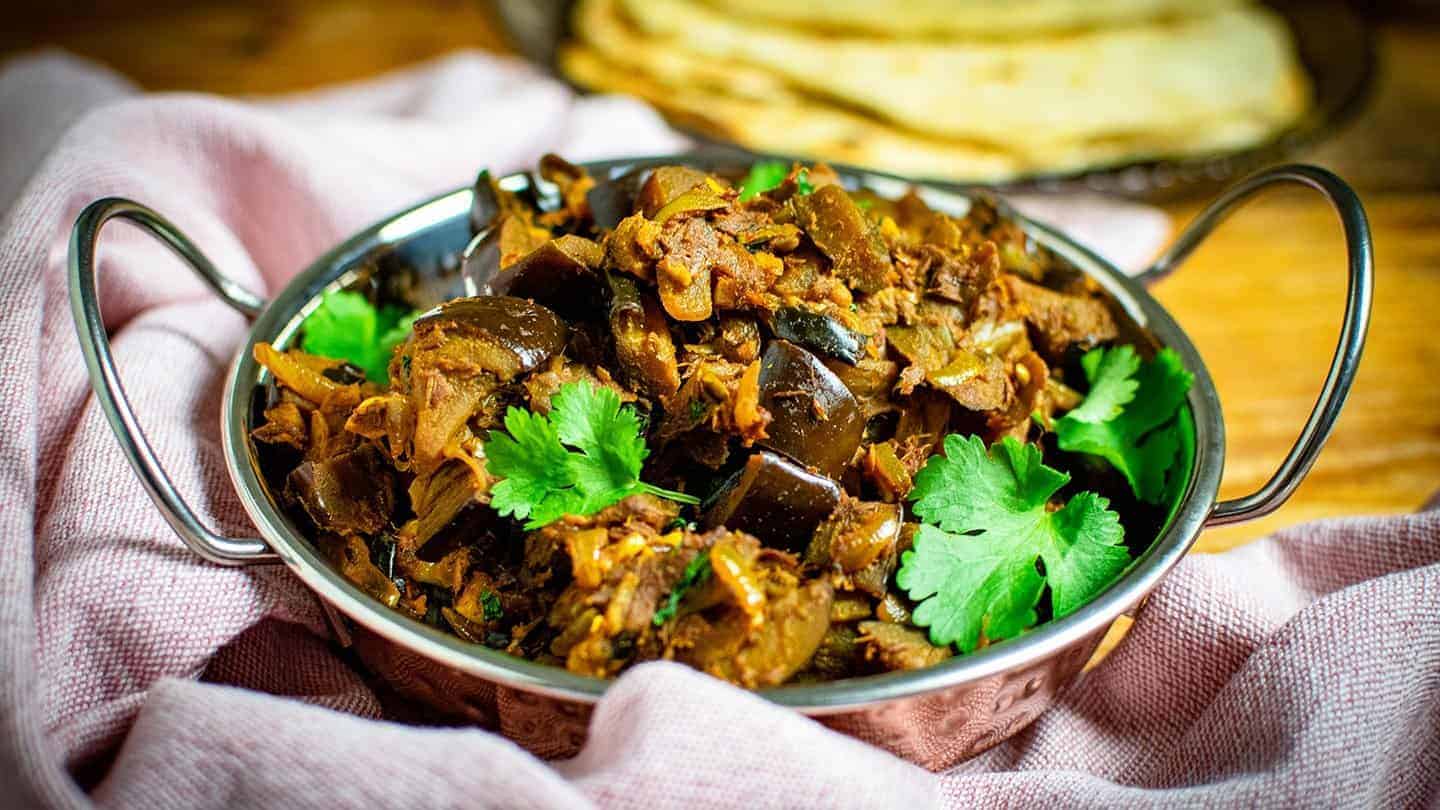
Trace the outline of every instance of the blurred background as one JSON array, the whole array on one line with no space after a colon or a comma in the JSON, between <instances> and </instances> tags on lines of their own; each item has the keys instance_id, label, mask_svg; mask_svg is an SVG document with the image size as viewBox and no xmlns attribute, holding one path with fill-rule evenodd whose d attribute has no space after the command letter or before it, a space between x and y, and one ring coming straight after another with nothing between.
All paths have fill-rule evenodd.
<instances>
[{"instance_id":1,"label":"blurred background","mask_svg":"<svg viewBox=\"0 0 1440 810\"><path fill-rule=\"evenodd\" d=\"M1427 381L1440 364L1440 346L1433 334L1440 296L1440 3L1325 0L1019 0L909 0L900 3L743 0L586 0L564 2L331 0L91 2L11 2L0 35L0 62L36 49L62 49L109 67L147 90L266 96L361 80L468 48L523 57L581 89L635 94L655 105L678 127L700 140L874 166L911 176L1008 185L1030 191L1118 193L1160 205L1179 228L1226 179L1281 160L1305 160L1329 167L1360 189L1374 227L1379 279L1371 338L1356 390L1327 451L1290 505L1267 521L1206 533L1201 548L1222 549L1290 523L1325 516L1414 510L1440 481L1440 389ZM1228 422L1226 497L1257 489L1287 450L1319 389L1335 340L1344 292L1344 248L1325 202L1297 192L1268 195L1233 220L1156 293L1194 338L1218 383Z\"/></svg>"},{"instance_id":2,"label":"blurred background","mask_svg":"<svg viewBox=\"0 0 1440 810\"><path fill-rule=\"evenodd\" d=\"M778 151L810 152L912 174L982 181L1082 174L1086 168L1162 161L1171 171L1088 185L1155 196L1206 192L1201 182L1304 149L1360 186L1426 188L1440 184L1440 144L1420 122L1440 113L1440 4L1433 0L1240 2L1236 0L1122 0L947 3L939 1L798 3L604 0L417 0L400 4L381 0L158 0L142 4L103 0L23 0L9 5L0 36L0 59L33 49L58 48L96 60L146 88L248 95L283 93L369 77L466 48L522 54L582 86L645 96L690 131ZM1020 157L988 148L997 126L1014 138L1032 120L1055 124L1039 112L1052 100L1024 71L1052 73L1057 68L1085 74L1066 94L1077 107L1110 97L1113 109L1131 112L1128 129L1092 130L1084 120ZM1016 83L1027 93L1006 106L1030 107L1036 115L1013 114L989 125L937 121L925 95L904 95L922 85L946 97L953 86L971 87L963 98L1016 98ZM1123 35L1149 28L1152 38L1127 69L1094 56ZM988 52L960 78L946 45ZM1195 100L1173 95L1186 85L1215 107L1176 111ZM1196 83L1196 58L1227 76ZM815 46L843 48L855 40L875 46L860 55ZM806 119L808 127L769 126L787 115ZM1268 16L1282 24L1277 43L1266 40ZM898 108L876 109L870 100L895 95ZM706 106L742 115L695 115ZM974 87L976 78L999 80L996 88ZM991 118L987 111L965 111L971 119ZM1196 127L1195 113L1212 116Z\"/></svg>"}]
</instances>

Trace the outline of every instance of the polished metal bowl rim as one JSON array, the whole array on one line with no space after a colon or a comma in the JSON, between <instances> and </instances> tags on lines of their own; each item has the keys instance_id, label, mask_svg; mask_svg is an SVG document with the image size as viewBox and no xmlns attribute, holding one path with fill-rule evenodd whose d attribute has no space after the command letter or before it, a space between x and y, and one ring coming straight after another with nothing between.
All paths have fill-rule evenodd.
<instances>
[{"instance_id":1,"label":"polished metal bowl rim","mask_svg":"<svg viewBox=\"0 0 1440 810\"><path fill-rule=\"evenodd\" d=\"M1373 280L1372 247L1364 211L1353 191L1328 170L1293 164L1254 173L1219 196L1147 271L1133 278L1049 226L1017 215L1027 233L1103 285L1137 322L1178 353L1195 378L1188 400L1195 426L1196 451L1186 495L1161 535L1119 581L1078 611L1011 639L925 669L761 690L765 698L815 716L846 711L959 686L1039 662L1096 633L1136 607L1193 544L1203 527L1261 517L1282 505L1303 478L1329 434L1353 382L1368 326ZM72 231L69 268L72 310L96 396L144 487L184 543L209 562L230 565L282 562L322 599L367 629L428 659L501 685L571 701L593 704L610 683L468 643L388 609L340 576L271 498L254 456L249 421L253 391L268 378L251 353L256 342L288 345L323 291L345 285L357 260L468 212L473 192L467 187L434 197L367 228L316 260L269 302L228 279L173 225L143 205L116 197L98 200L82 211ZM1344 319L1332 365L1314 407L1295 444L1268 483L1251 495L1217 503L1224 460L1224 424L1216 389L1201 358L1186 334L1142 284L1173 271L1234 208L1263 188L1295 183L1320 191L1336 208L1346 239L1349 280ZM226 539L206 529L176 491L142 433L119 380L99 310L95 282L95 251L100 228L111 218L127 219L161 240L186 262L232 307L255 320L226 377L220 431L226 463L237 494L263 539ZM914 184L931 205L949 210L968 204L969 195L872 171L841 168L842 178L890 195ZM632 166L685 162L713 169L734 168L734 157L670 156L584 163L599 177ZM517 189L535 178L520 172L501 181Z\"/></svg>"}]
</instances>

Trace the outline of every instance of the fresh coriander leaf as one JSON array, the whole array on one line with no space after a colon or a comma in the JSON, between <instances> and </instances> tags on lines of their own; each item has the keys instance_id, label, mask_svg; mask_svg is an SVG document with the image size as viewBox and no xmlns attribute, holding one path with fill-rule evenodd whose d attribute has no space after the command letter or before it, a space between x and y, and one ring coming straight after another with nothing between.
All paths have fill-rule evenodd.
<instances>
[{"instance_id":1,"label":"fresh coriander leaf","mask_svg":"<svg viewBox=\"0 0 1440 810\"><path fill-rule=\"evenodd\" d=\"M797 194L802 195L808 195L814 192L814 187L810 182L808 178L808 169L801 169L796 175Z\"/></svg>"},{"instance_id":2,"label":"fresh coriander leaf","mask_svg":"<svg viewBox=\"0 0 1440 810\"><path fill-rule=\"evenodd\" d=\"M1181 440L1174 429L1156 429L1172 422L1184 401L1194 377L1183 366L1177 353L1168 348L1159 352L1152 361L1142 364L1134 376L1136 387L1131 400L1125 403L1117 415L1103 422L1089 422L1073 418L1068 414L1056 423L1058 446L1064 451L1085 453L1102 457L1125 476L1136 496L1149 503L1159 503L1164 496L1166 474L1175 461Z\"/></svg>"},{"instance_id":3,"label":"fresh coriander leaf","mask_svg":"<svg viewBox=\"0 0 1440 810\"><path fill-rule=\"evenodd\" d=\"M601 502L597 500L587 500L576 488L550 490L534 505L524 526L525 530L535 530L569 515L584 515L593 514L613 502Z\"/></svg>"},{"instance_id":4,"label":"fresh coriander leaf","mask_svg":"<svg viewBox=\"0 0 1440 810\"><path fill-rule=\"evenodd\" d=\"M581 451L571 455L569 460L579 489L587 495L602 496L627 489L638 480L642 465L648 451L640 434L640 426L633 409L621 407L619 396L612 388L585 383L564 385L552 400L550 418L557 430L560 441Z\"/></svg>"},{"instance_id":5,"label":"fresh coriander leaf","mask_svg":"<svg viewBox=\"0 0 1440 810\"><path fill-rule=\"evenodd\" d=\"M1041 504L1069 480L1068 474L1042 464L1040 450L1013 440L997 443L987 452L983 441L977 436L966 437L952 434L944 440L942 456L932 456L916 475L909 497L914 503L912 510L921 519L949 532L960 533L982 529L1004 532L1023 529L1030 523L1030 517L1024 510L1034 506L1037 501ZM996 509L997 504L1018 504L1019 509Z\"/></svg>"},{"instance_id":6,"label":"fresh coriander leaf","mask_svg":"<svg viewBox=\"0 0 1440 810\"><path fill-rule=\"evenodd\" d=\"M1034 557L1025 555L1022 549L1010 549L992 536L967 537L948 533L929 525L919 526L912 549L904 552L896 583L919 603L911 617L916 625L928 628L930 641L939 646L957 644L964 653L976 649L982 631L990 641L1017 636L1037 621L1035 609L1045 582L1036 569Z\"/></svg>"},{"instance_id":7,"label":"fresh coriander leaf","mask_svg":"<svg viewBox=\"0 0 1440 810\"><path fill-rule=\"evenodd\" d=\"M933 456L915 478L913 512L931 525L921 525L912 549L904 553L896 582L918 605L913 617L917 625L928 627L931 640L937 645L957 644L964 652L974 651L982 634L994 641L1018 635L1037 620L1035 609L1044 587L1049 586L1054 616L1065 616L1098 594L1122 572L1129 559L1119 518L1105 499L1088 491L1078 494L1056 512L1049 509L1050 498L1070 480L1068 475L1043 464L1040 450L1007 437L987 451L981 438L950 435L944 441L944 456Z\"/></svg>"},{"instance_id":8,"label":"fresh coriander leaf","mask_svg":"<svg viewBox=\"0 0 1440 810\"><path fill-rule=\"evenodd\" d=\"M1088 423L1099 423L1109 421L1119 415L1123 407L1134 399L1138 383L1133 377L1140 366L1140 359L1132 346L1125 345L1109 349L1097 348L1086 353L1081 359L1081 364L1090 386L1089 392L1081 404L1066 415L1077 421Z\"/></svg>"},{"instance_id":9,"label":"fresh coriander leaf","mask_svg":"<svg viewBox=\"0 0 1440 810\"><path fill-rule=\"evenodd\" d=\"M487 462L487 472L502 479L491 488L491 506L503 516L513 516L522 520L528 517L541 525L567 513L556 509L568 507L573 499L563 504L557 500L569 496L560 496L546 504L552 493L566 490L575 484L574 476L568 461L570 454L561 444L554 426L546 417L512 407L507 410L505 424L508 435L494 430L483 447Z\"/></svg>"},{"instance_id":10,"label":"fresh coriander leaf","mask_svg":"<svg viewBox=\"0 0 1440 810\"><path fill-rule=\"evenodd\" d=\"M324 295L319 306L306 319L302 347L305 352L339 360L346 360L369 372L368 365L378 334L377 311L361 294L347 291L332 291Z\"/></svg>"},{"instance_id":11,"label":"fresh coriander leaf","mask_svg":"<svg viewBox=\"0 0 1440 810\"><path fill-rule=\"evenodd\" d=\"M332 291L324 295L319 306L306 318L301 348L306 352L320 356L350 362L365 371L367 380L382 385L388 384L388 364L395 349L408 335L416 313L389 304L377 310L362 294L350 291Z\"/></svg>"},{"instance_id":12,"label":"fresh coriander leaf","mask_svg":"<svg viewBox=\"0 0 1440 810\"><path fill-rule=\"evenodd\" d=\"M633 494L644 492L686 503L697 503L698 499L640 482L639 475L648 451L641 436L640 423L633 409L621 406L619 395L612 389L583 382L564 385L552 401L551 420L555 424L561 441L578 449L580 453L571 453L567 461L583 499L580 514L590 514Z\"/></svg>"},{"instance_id":13,"label":"fresh coriander leaf","mask_svg":"<svg viewBox=\"0 0 1440 810\"><path fill-rule=\"evenodd\" d=\"M663 606L655 612L651 622L658 628L674 617L684 596L689 590L705 581L711 575L711 567L708 549L702 551L688 563L679 582L672 590Z\"/></svg>"},{"instance_id":14,"label":"fresh coriander leaf","mask_svg":"<svg viewBox=\"0 0 1440 810\"><path fill-rule=\"evenodd\" d=\"M404 342L409 335L420 313L401 307L388 304L381 307L377 315L377 326L380 334L379 341L382 354L387 363L393 353L394 348Z\"/></svg>"},{"instance_id":15,"label":"fresh coriander leaf","mask_svg":"<svg viewBox=\"0 0 1440 810\"><path fill-rule=\"evenodd\" d=\"M498 513L526 520L526 529L538 528L566 515L590 515L632 494L647 493L684 503L699 503L693 496L660 488L639 480L642 465L648 451L641 436L640 421L632 408L622 406L616 391L584 381L564 384L553 399L548 417L511 407L507 412L504 423L509 435L493 430L484 447L489 472L501 479L491 488L491 505Z\"/></svg>"},{"instance_id":16,"label":"fresh coriander leaf","mask_svg":"<svg viewBox=\"0 0 1440 810\"><path fill-rule=\"evenodd\" d=\"M1173 423L1161 428L1174 433L1177 439L1178 449L1175 460L1166 476L1165 489L1162 502L1168 506L1166 523L1173 519L1185 494L1194 460L1196 448L1196 439L1194 422L1187 410L1181 409L1175 416Z\"/></svg>"},{"instance_id":17,"label":"fresh coriander leaf","mask_svg":"<svg viewBox=\"0 0 1440 810\"><path fill-rule=\"evenodd\" d=\"M781 161L761 161L752 165L747 175L741 183L738 201L744 202L781 185L789 172L789 165Z\"/></svg>"},{"instance_id":18,"label":"fresh coriander leaf","mask_svg":"<svg viewBox=\"0 0 1440 810\"><path fill-rule=\"evenodd\" d=\"M483 611L483 619L493 621L503 618L504 612L500 599L497 593L491 590L484 590L480 597L480 601Z\"/></svg>"},{"instance_id":19,"label":"fresh coriander leaf","mask_svg":"<svg viewBox=\"0 0 1440 810\"><path fill-rule=\"evenodd\" d=\"M1030 420L1043 431L1048 433L1053 431L1053 425L1051 419L1040 411L1036 410L1031 412L1030 416Z\"/></svg>"},{"instance_id":20,"label":"fresh coriander leaf","mask_svg":"<svg viewBox=\"0 0 1440 810\"><path fill-rule=\"evenodd\" d=\"M1123 544L1124 531L1117 513L1110 509L1108 500L1093 492L1083 491L1076 494L1059 510L1047 515L1053 548L1040 552L1050 593L1053 613L1058 618L1072 613L1098 595L1116 579L1129 563L1129 552Z\"/></svg>"}]
</instances>

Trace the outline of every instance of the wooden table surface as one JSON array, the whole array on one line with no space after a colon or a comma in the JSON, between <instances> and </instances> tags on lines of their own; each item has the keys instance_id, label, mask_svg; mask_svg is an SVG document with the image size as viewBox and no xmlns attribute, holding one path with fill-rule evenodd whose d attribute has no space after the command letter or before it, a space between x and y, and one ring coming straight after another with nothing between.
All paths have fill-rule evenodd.
<instances>
[{"instance_id":1,"label":"wooden table surface","mask_svg":"<svg viewBox=\"0 0 1440 810\"><path fill-rule=\"evenodd\" d=\"M1382 29L1382 68L1375 93L1363 114L1338 137L1305 158L1331 167L1360 188L1373 228L1378 274L1372 329L1357 384L1327 449L1288 505L1267 519L1204 533L1199 549L1222 550L1295 522L1314 518L1414 510L1440 487L1440 386L1428 376L1440 367L1440 344L1434 331L1440 306L1440 109L1440 26L1409 23ZM506 47L486 6L473 0L279 0L258 4L229 0L86 3L59 0L9 10L0 39L0 57L40 46L59 46L104 62L150 89L179 89L241 94L279 92L369 76L463 47L502 50ZM1337 335L1345 289L1343 243L1333 214L1317 196L1286 192L1264 197L1233 218L1175 275L1155 290L1196 342L1219 387L1227 422L1227 461L1222 497L1238 496L1260 487L1286 452L1318 393ZM1166 204L1178 227L1198 210L1203 201Z\"/></svg>"}]
</instances>

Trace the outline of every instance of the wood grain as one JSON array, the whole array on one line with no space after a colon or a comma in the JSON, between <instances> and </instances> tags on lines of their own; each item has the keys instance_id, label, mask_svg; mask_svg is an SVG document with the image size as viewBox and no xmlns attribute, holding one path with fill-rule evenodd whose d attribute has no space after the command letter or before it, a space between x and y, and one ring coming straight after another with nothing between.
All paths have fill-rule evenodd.
<instances>
[{"instance_id":1,"label":"wood grain","mask_svg":"<svg viewBox=\"0 0 1440 810\"><path fill-rule=\"evenodd\" d=\"M1346 287L1343 243L1334 214L1323 200L1290 192L1259 200L1237 215L1177 273L1154 290L1196 343L1218 386L1227 428L1227 458L1222 497L1240 496L1261 486L1290 447L1321 385L1336 341ZM1372 327L1355 387L1327 448L1292 500L1275 515L1249 524L1206 531L1199 544L1200 550L1222 550L1292 523L1323 517L1416 510L1440 485L1440 389L1426 381L1440 361L1440 347L1433 333L1440 301L1440 201L1433 192L1367 194L1366 202L1375 236L1377 275Z\"/></svg>"},{"instance_id":2,"label":"wood grain","mask_svg":"<svg viewBox=\"0 0 1440 810\"><path fill-rule=\"evenodd\" d=\"M224 0L134 2L114 0L22 2L18 8L7 8L0 30L0 55L41 47L59 47L106 63L147 89L196 91L229 94L266 94L308 89L327 84L361 79L465 48L506 49L488 5L478 0Z\"/></svg>"},{"instance_id":3,"label":"wood grain","mask_svg":"<svg viewBox=\"0 0 1440 810\"><path fill-rule=\"evenodd\" d=\"M1203 551L1223 550L1296 522L1316 518L1415 510L1440 486L1440 388L1429 377L1440 365L1440 343L1434 335L1440 304L1440 140L1434 137L1440 113L1440 29L1433 24L1391 25L1384 29L1382 68L1375 98L1345 133L1308 157L1339 171L1362 189L1375 236L1378 276L1372 331L1354 393L1323 456L1289 504L1271 517L1247 525L1207 531L1197 546ZM461 48L504 49L503 41L486 5L468 0L422 0L406 3L371 0L278 0L253 4L232 0L78 3L63 1L10 8L0 39L0 57L33 47L60 46L109 64L148 88L244 94L283 92L372 75ZM1285 193L1259 199L1216 233L1179 273L1157 286L1156 293L1193 337L1218 385L1226 417L1228 458L1222 496L1238 496L1261 486L1289 447L1317 395L1336 338L1345 288L1342 241L1333 215L1319 197ZM1179 226L1199 209L1199 201L1167 206Z\"/></svg>"}]
</instances>

